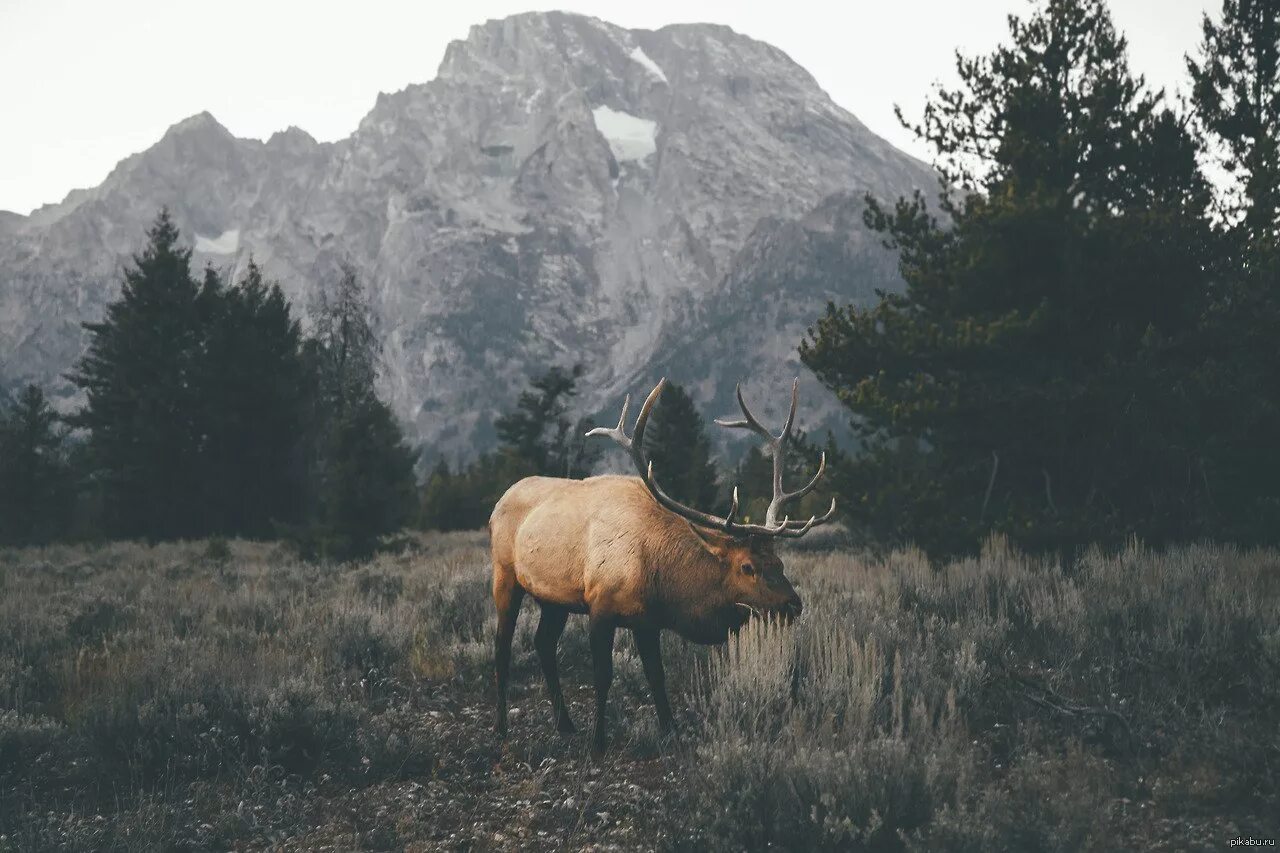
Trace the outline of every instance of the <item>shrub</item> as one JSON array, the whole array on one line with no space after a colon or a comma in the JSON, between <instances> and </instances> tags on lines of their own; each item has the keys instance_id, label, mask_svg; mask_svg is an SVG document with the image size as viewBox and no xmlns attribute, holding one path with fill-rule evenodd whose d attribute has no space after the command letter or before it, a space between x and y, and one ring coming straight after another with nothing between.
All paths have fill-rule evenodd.
<instances>
[{"instance_id":1,"label":"shrub","mask_svg":"<svg viewBox=\"0 0 1280 853\"><path fill-rule=\"evenodd\" d=\"M334 662L340 670L351 671L361 676L386 675L406 660L412 640L412 634L406 622L399 617L403 611L376 609L367 605L353 604L330 614L331 621L326 630L326 639Z\"/></svg>"},{"instance_id":2,"label":"shrub","mask_svg":"<svg viewBox=\"0 0 1280 853\"><path fill-rule=\"evenodd\" d=\"M841 552L789 551L783 555L807 608L791 627L752 622L727 647L703 648L663 635L669 690L686 736L676 741L658 737L647 684L627 631L618 640L612 699L617 735L603 775L586 766L582 739L553 736L532 642L538 614L530 601L518 622L513 669L512 738L499 747L491 736L493 611L482 535L427 535L417 551L360 564L299 564L273 546L236 542L235 579L202 557L205 544L145 546L127 543L0 552L0 833L19 849L228 848L270 846L289 836L304 846L492 846L500 829L510 846L561 837L560 819L577 827L567 846L590 843L703 849L988 850L1196 846L1235 831L1266 834L1262 816L1280 809L1280 556L1205 545L1158 553L1133 545L1117 553L1087 552L1070 561L1026 557L995 538L974 558L937 566L910 549L874 557ZM586 620L573 617L560 644L565 688L580 727L591 701ZM610 838L607 827L625 825L635 834Z\"/></svg>"},{"instance_id":3,"label":"shrub","mask_svg":"<svg viewBox=\"0 0 1280 853\"><path fill-rule=\"evenodd\" d=\"M909 694L902 655L889 661L873 637L864 643L848 637L826 616L787 629L770 623L751 623L730 642L725 655L711 657L698 702L703 741L696 751L700 767L695 786L695 823L707 834L703 841L713 849L899 849L901 834L926 825L940 808L954 805L975 758L961 730L952 694L943 682L922 683Z\"/></svg>"},{"instance_id":4,"label":"shrub","mask_svg":"<svg viewBox=\"0 0 1280 853\"><path fill-rule=\"evenodd\" d=\"M53 765L59 762L68 753L67 733L64 727L51 718L20 714L9 710L0 710L0 784L8 785L21 776L36 777L36 767Z\"/></svg>"}]
</instances>

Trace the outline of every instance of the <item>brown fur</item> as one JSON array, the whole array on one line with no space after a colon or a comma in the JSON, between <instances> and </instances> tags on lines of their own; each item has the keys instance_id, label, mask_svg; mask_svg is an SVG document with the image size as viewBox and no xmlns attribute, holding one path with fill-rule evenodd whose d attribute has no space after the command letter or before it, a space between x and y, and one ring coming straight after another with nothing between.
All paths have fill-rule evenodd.
<instances>
[{"instance_id":1,"label":"brown fur","mask_svg":"<svg viewBox=\"0 0 1280 853\"><path fill-rule=\"evenodd\" d=\"M568 612L589 614L597 696L595 751L604 749L604 703L609 684L614 630L632 629L654 694L662 729L669 730L673 723L666 699L657 632L666 628L698 643L721 643L753 613L797 616L801 602L785 575L770 538L738 538L701 528L659 505L639 478L609 475L579 480L529 477L512 486L496 505L490 520L494 594L499 624L497 641L498 731L505 732L507 671L516 616L525 592L533 596L543 608L536 644L560 730L573 730L560 693L554 649Z\"/></svg>"}]
</instances>

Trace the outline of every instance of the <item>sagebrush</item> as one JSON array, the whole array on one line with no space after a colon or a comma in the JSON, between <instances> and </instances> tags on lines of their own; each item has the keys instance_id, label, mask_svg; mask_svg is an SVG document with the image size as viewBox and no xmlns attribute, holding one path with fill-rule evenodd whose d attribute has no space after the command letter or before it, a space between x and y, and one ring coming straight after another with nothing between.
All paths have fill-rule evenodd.
<instances>
[{"instance_id":1,"label":"sagebrush","mask_svg":"<svg viewBox=\"0 0 1280 853\"><path fill-rule=\"evenodd\" d=\"M938 567L914 550L873 558L844 551L795 550L786 559L807 611L793 627L753 623L725 648L708 650L665 637L668 675L683 735L660 739L638 658L626 639L616 651L617 742L600 766L587 759L584 737L555 737L532 648L532 618L523 618L517 635L511 739L500 745L491 734L492 605L483 536L453 533L412 541L402 553L360 563L308 565L275 546L225 540L151 547L135 544L0 551L0 849L313 846L438 849L563 849L610 843L625 849L1117 849L1140 843L1176 849L1275 830L1280 731L1280 554L1205 545L1155 553L1134 544L1114 555L1092 550L1070 561L1023 556L995 539L975 558ZM573 620L560 648L571 705L590 702L588 649L580 620Z\"/></svg>"}]
</instances>

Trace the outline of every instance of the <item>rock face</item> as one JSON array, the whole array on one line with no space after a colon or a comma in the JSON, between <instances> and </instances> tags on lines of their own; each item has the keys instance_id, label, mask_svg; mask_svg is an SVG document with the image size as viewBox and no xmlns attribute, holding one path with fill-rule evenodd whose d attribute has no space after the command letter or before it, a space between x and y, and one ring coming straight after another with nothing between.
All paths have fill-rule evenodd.
<instances>
[{"instance_id":1,"label":"rock face","mask_svg":"<svg viewBox=\"0 0 1280 853\"><path fill-rule=\"evenodd\" d=\"M626 30L595 19L559 13L530 13L474 26L467 39L450 44L435 80L380 97L350 138L322 145L295 127L261 141L237 139L205 112L176 124L151 148L121 162L103 184L24 216L0 215L0 384L41 381L71 405L73 389L59 378L85 346L80 321L98 319L119 288L119 274L161 205L167 205L196 250L196 263L212 262L236 276L252 255L304 311L343 261L354 264L367 283L385 342L382 392L429 454L469 456L493 443L493 416L510 404L526 377L552 364L586 364L581 409L613 413L625 391L643 392L659 372L687 384L709 415L729 411L734 381L745 378L763 413L779 416L789 376L803 374L795 346L828 301L867 300L875 288L898 287L892 260L860 223L863 193L892 198L936 185L931 171L876 136L827 97L808 73L775 48L715 25L675 25L656 31ZM835 402L807 378L803 425L812 431L842 421Z\"/></svg>"}]
</instances>

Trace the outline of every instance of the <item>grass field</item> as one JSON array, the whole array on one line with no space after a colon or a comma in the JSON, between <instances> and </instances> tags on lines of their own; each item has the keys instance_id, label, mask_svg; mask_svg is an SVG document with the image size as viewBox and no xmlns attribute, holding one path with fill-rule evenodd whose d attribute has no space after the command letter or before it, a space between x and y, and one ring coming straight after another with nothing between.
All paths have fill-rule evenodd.
<instances>
[{"instance_id":1,"label":"grass field","mask_svg":"<svg viewBox=\"0 0 1280 853\"><path fill-rule=\"evenodd\" d=\"M149 547L132 543L0 552L0 849L689 849L1020 850L1223 849L1234 836L1277 837L1280 808L1280 554L1199 546L1167 552L1087 553L1068 563L1022 557L994 540L979 558L935 568L911 551L876 559L823 549L793 552L786 560L807 611L790 629L752 624L728 649L703 649L664 635L669 682L683 734L661 740L638 659L624 634L617 652L612 750L599 765L588 760L586 735L556 735L531 644L537 614L528 602L516 636L511 736L501 745L492 736L489 571L483 534L429 536L365 565L306 565L271 544L217 541ZM566 693L581 731L587 729L591 696L585 625L574 617L560 647Z\"/></svg>"}]
</instances>

